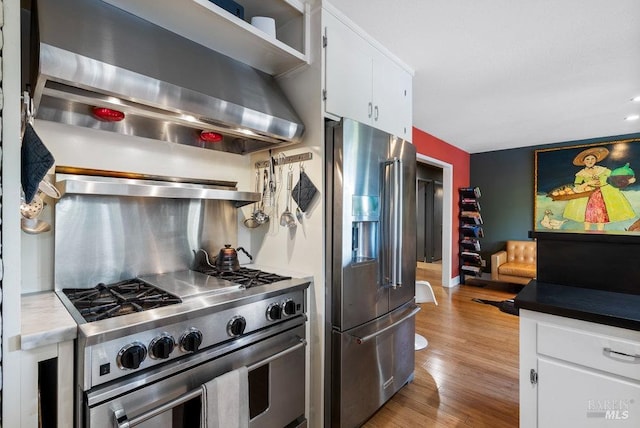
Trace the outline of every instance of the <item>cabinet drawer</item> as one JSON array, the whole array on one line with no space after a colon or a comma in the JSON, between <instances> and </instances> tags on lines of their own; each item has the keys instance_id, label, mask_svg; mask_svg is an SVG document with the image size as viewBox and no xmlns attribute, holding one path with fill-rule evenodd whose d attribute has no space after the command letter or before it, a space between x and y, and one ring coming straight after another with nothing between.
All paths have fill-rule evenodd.
<instances>
[{"instance_id":1,"label":"cabinet drawer","mask_svg":"<svg viewBox=\"0 0 640 428\"><path fill-rule=\"evenodd\" d=\"M602 371L640 381L640 341L633 341L569 328L559 327L539 322L537 332L537 349L538 353Z\"/></svg>"}]
</instances>

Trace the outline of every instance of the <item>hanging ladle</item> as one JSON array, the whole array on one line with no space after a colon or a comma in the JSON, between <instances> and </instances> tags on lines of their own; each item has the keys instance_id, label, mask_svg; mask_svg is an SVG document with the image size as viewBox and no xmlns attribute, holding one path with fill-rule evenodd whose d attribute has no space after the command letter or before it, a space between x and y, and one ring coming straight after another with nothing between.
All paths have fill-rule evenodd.
<instances>
[{"instance_id":1,"label":"hanging ladle","mask_svg":"<svg viewBox=\"0 0 640 428\"><path fill-rule=\"evenodd\" d=\"M296 227L296 222L294 217L289 208L290 206L290 202L292 190L292 186L293 174L292 168L291 166L288 173L287 182L287 204L285 210L281 215L280 220L280 226L291 228Z\"/></svg>"},{"instance_id":2,"label":"hanging ladle","mask_svg":"<svg viewBox=\"0 0 640 428\"><path fill-rule=\"evenodd\" d=\"M264 210L265 204L265 200L267 196L268 174L265 168L264 176L263 185L262 199L261 197L260 207L254 216L255 221L260 225L269 222L269 216Z\"/></svg>"},{"instance_id":3,"label":"hanging ladle","mask_svg":"<svg viewBox=\"0 0 640 428\"><path fill-rule=\"evenodd\" d=\"M51 228L50 224L37 218L42 212L44 207L44 203L41 197L41 193L39 190L34 196L31 202L28 203L23 199L20 206L20 212L22 216L21 223L21 229L28 234L37 234L49 231Z\"/></svg>"},{"instance_id":4,"label":"hanging ladle","mask_svg":"<svg viewBox=\"0 0 640 428\"><path fill-rule=\"evenodd\" d=\"M258 212L258 201L254 205L252 213L250 217L244 220L244 225L249 228L257 228L262 224L257 221L256 217ZM260 173L259 169L256 169L256 179L255 192L257 193L259 192L260 178Z\"/></svg>"}]
</instances>

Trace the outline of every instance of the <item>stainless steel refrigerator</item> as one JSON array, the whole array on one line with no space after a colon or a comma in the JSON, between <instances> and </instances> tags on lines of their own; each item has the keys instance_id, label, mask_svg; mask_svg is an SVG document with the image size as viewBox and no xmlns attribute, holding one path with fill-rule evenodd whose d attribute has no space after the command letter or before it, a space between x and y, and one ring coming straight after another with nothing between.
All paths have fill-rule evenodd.
<instances>
[{"instance_id":1,"label":"stainless steel refrigerator","mask_svg":"<svg viewBox=\"0 0 640 428\"><path fill-rule=\"evenodd\" d=\"M327 231L326 338L325 415L326 427L359 427L395 393L414 377L414 360L415 315L420 309L415 303L416 229L415 181L416 151L412 144L355 121L344 119L339 122L329 121L326 125L326 207Z\"/></svg>"}]
</instances>

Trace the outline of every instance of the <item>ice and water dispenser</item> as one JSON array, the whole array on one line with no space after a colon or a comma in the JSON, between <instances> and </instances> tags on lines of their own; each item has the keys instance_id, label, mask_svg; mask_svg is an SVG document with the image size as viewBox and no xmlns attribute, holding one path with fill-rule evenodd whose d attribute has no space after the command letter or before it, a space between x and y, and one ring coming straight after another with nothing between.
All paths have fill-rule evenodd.
<instances>
[{"instance_id":1,"label":"ice and water dispenser","mask_svg":"<svg viewBox=\"0 0 640 428\"><path fill-rule=\"evenodd\" d=\"M377 260L379 253L379 235L380 201L378 196L358 196L354 195L352 198L352 263L357 263Z\"/></svg>"}]
</instances>

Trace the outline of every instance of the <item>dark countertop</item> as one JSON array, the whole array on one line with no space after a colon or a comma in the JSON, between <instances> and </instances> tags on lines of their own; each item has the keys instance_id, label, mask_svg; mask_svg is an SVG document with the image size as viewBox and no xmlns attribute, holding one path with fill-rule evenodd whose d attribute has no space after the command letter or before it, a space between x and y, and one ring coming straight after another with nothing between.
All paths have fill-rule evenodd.
<instances>
[{"instance_id":1,"label":"dark countertop","mask_svg":"<svg viewBox=\"0 0 640 428\"><path fill-rule=\"evenodd\" d=\"M634 330L640 331L640 295L622 293L539 282L534 280L527 284L515 298L515 306L519 308L597 323Z\"/></svg>"}]
</instances>

